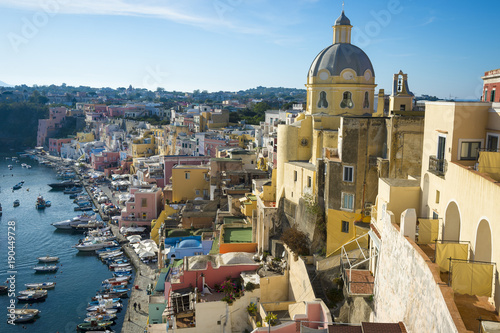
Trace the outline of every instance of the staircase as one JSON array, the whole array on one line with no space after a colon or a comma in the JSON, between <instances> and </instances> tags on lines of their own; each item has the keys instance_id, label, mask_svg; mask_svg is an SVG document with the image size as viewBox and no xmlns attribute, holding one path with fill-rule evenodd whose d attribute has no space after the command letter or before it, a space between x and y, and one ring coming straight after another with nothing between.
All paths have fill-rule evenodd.
<instances>
[{"instance_id":1,"label":"staircase","mask_svg":"<svg viewBox=\"0 0 500 333\"><path fill-rule=\"evenodd\" d=\"M315 269L315 265L306 265L306 267L309 279L311 284L316 298L318 298L322 299L324 303L328 306L329 302L326 296L325 291L321 283L321 280Z\"/></svg>"}]
</instances>

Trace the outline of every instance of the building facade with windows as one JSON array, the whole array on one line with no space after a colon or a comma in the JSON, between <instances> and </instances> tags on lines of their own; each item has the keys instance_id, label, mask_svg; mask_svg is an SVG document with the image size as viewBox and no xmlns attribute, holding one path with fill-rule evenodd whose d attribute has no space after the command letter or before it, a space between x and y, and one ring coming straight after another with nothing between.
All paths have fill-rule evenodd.
<instances>
[{"instance_id":1,"label":"building facade with windows","mask_svg":"<svg viewBox=\"0 0 500 333\"><path fill-rule=\"evenodd\" d=\"M483 87L483 91L482 100L489 102L500 102L500 93L496 91L500 88L500 69L496 69L485 72L485 74L482 78L484 82Z\"/></svg>"}]
</instances>

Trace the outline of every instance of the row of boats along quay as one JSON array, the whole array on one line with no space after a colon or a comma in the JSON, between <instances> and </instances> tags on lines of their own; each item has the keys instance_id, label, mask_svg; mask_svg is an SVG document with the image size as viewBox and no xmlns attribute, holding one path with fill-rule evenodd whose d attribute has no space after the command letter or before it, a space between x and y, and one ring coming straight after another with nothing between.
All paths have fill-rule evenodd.
<instances>
[{"instance_id":1,"label":"row of boats along quay","mask_svg":"<svg viewBox=\"0 0 500 333\"><path fill-rule=\"evenodd\" d=\"M137 290L129 291L154 280L154 271L140 261L130 246L121 247L128 239L120 233L117 226L109 224L109 216L120 211L118 205L101 205L105 196L98 186L90 186L76 167L54 158L23 154L15 158L0 155L0 204L4 204L0 217L0 305L6 312L7 321L0 321L0 332L14 332L26 330L40 332L102 331L113 332L143 331L147 321L128 305L137 302L132 298L142 294ZM8 225L15 225L14 253L8 253ZM14 254L15 268L9 267L8 254ZM136 267L140 269L146 277L139 277L134 283ZM9 183L20 185L16 190Z\"/></svg>"}]
</instances>

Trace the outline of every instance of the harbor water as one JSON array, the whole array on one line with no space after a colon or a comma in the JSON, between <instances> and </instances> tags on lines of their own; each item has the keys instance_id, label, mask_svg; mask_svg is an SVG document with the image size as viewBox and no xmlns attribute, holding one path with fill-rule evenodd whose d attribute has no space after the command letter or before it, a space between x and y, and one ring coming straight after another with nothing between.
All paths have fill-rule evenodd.
<instances>
[{"instance_id":1,"label":"harbor water","mask_svg":"<svg viewBox=\"0 0 500 333\"><path fill-rule=\"evenodd\" d=\"M0 202L4 212L0 219L0 285L7 285L7 279L13 275L16 293L26 289L24 283L56 282L56 288L48 291L47 300L27 306L41 310L39 318L33 323L11 325L7 323L8 306L13 298L8 295L0 295L0 307L3 318L0 317L0 332L75 332L77 324L82 323L86 316L87 304L100 288L103 280L112 277L112 274L93 252L85 254L80 253L73 247L84 235L56 229L50 223L72 218L82 212L75 212L72 200L61 191L52 191L47 184L60 181L56 176L55 169L38 163L37 161L28 157L19 158L19 162L7 160L5 155L0 155ZM36 274L33 268L38 262L37 256L59 256L59 270L55 273ZM127 299L123 299L123 310L118 313L117 323L110 328L120 333L127 306ZM41 211L35 208L35 203L39 194L53 204ZM24 180L23 188L14 191L11 187ZM22 162L31 165L31 169L21 167ZM20 201L19 207L12 207L15 199ZM16 302L16 308L22 308L25 304ZM7 165L14 165L11 171ZM10 223L15 229L8 229ZM8 258L8 254L13 254L13 258ZM18 156L12 153L9 157Z\"/></svg>"}]
</instances>

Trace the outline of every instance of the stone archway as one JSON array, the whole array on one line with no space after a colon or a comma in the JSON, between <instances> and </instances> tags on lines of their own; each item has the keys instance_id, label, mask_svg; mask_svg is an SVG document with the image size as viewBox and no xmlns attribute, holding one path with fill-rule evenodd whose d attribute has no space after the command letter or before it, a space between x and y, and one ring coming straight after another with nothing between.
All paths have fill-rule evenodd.
<instances>
[{"instance_id":1,"label":"stone archway","mask_svg":"<svg viewBox=\"0 0 500 333\"><path fill-rule=\"evenodd\" d=\"M460 234L461 218L459 208L455 201L451 201L448 205L446 210L444 223L443 239L447 241L460 241Z\"/></svg>"},{"instance_id":2,"label":"stone archway","mask_svg":"<svg viewBox=\"0 0 500 333\"><path fill-rule=\"evenodd\" d=\"M476 234L475 247L475 253L474 258L476 261L480 261L491 262L492 250L492 242L491 231L490 226L488 220L482 219L479 223Z\"/></svg>"}]
</instances>

